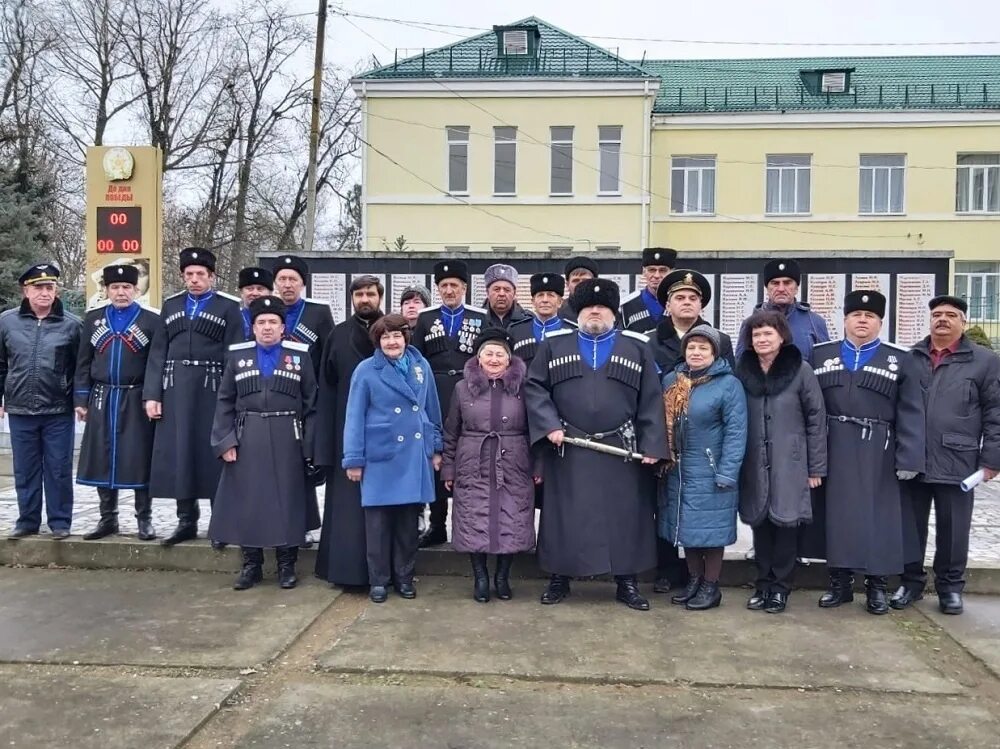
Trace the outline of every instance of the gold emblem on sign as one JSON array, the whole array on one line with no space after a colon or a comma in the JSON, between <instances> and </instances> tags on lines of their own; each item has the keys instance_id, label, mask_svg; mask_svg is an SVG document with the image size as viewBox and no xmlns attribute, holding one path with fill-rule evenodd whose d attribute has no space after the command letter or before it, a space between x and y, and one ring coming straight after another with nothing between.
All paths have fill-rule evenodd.
<instances>
[{"instance_id":1,"label":"gold emblem on sign","mask_svg":"<svg viewBox=\"0 0 1000 749\"><path fill-rule=\"evenodd\" d=\"M134 166L134 160L132 155L127 149L119 147L109 148L104 156L102 163L106 178L111 181L118 181L127 180L132 177Z\"/></svg>"}]
</instances>

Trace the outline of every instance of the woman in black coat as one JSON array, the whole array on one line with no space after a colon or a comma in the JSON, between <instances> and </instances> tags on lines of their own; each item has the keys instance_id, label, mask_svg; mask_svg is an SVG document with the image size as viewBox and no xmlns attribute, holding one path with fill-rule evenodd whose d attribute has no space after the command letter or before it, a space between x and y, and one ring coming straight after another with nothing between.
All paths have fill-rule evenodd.
<instances>
[{"instance_id":1,"label":"woman in black coat","mask_svg":"<svg viewBox=\"0 0 1000 749\"><path fill-rule=\"evenodd\" d=\"M786 606L796 559L798 526L812 521L810 489L819 487L827 470L826 415L822 392L812 369L792 342L792 335L784 314L762 310L753 314L744 326L743 352L737 366L737 376L743 384L748 400L747 452L741 468L740 517L752 527L757 567L756 591L746 604L749 609L780 613Z\"/></svg>"}]
</instances>

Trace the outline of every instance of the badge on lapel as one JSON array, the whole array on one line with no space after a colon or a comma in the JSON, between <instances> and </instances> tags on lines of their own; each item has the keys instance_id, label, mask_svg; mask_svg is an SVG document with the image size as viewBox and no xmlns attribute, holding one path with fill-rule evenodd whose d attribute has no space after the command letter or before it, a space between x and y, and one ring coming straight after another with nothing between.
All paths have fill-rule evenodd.
<instances>
[{"instance_id":1,"label":"badge on lapel","mask_svg":"<svg viewBox=\"0 0 1000 749\"><path fill-rule=\"evenodd\" d=\"M424 373L422 367L418 366L414 366L414 375L418 383L422 384L424 381Z\"/></svg>"}]
</instances>

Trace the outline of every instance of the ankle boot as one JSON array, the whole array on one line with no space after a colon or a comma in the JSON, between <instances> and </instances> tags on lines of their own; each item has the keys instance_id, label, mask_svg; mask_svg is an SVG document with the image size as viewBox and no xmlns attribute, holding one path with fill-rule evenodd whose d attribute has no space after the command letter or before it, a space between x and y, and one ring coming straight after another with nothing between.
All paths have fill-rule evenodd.
<instances>
[{"instance_id":1,"label":"ankle boot","mask_svg":"<svg viewBox=\"0 0 1000 749\"><path fill-rule=\"evenodd\" d=\"M138 528L138 539L145 541L156 539L156 533L151 521L151 496L148 489L135 489L135 512Z\"/></svg>"},{"instance_id":2,"label":"ankle boot","mask_svg":"<svg viewBox=\"0 0 1000 749\"><path fill-rule=\"evenodd\" d=\"M161 541L161 546L172 546L182 542L197 538L197 526L200 513L197 499L177 499L177 507L178 525L172 534Z\"/></svg>"},{"instance_id":3,"label":"ankle boot","mask_svg":"<svg viewBox=\"0 0 1000 749\"><path fill-rule=\"evenodd\" d=\"M470 556L474 578L474 600L481 603L490 601L489 578L487 563L487 555L483 553L472 553Z\"/></svg>"},{"instance_id":4,"label":"ankle boot","mask_svg":"<svg viewBox=\"0 0 1000 749\"><path fill-rule=\"evenodd\" d=\"M704 580L699 588L697 594L687 601L686 606L687 610L707 610L721 605L722 595L717 581L712 582Z\"/></svg>"},{"instance_id":5,"label":"ankle boot","mask_svg":"<svg viewBox=\"0 0 1000 749\"><path fill-rule=\"evenodd\" d=\"M93 531L84 535L83 540L96 540L119 532L117 504L117 490L99 487L97 491L99 498L100 521Z\"/></svg>"},{"instance_id":6,"label":"ankle boot","mask_svg":"<svg viewBox=\"0 0 1000 749\"><path fill-rule=\"evenodd\" d=\"M692 576L689 580L684 591L671 597L671 603L681 605L683 605L696 596L703 582L701 577Z\"/></svg>"},{"instance_id":7,"label":"ankle boot","mask_svg":"<svg viewBox=\"0 0 1000 749\"><path fill-rule=\"evenodd\" d=\"M818 605L823 608L832 608L853 601L853 588L854 578L850 571L835 569L829 571L830 581L830 587L819 599Z\"/></svg>"},{"instance_id":8,"label":"ankle boot","mask_svg":"<svg viewBox=\"0 0 1000 749\"><path fill-rule=\"evenodd\" d=\"M553 574L540 600L542 604L548 605L560 603L566 597L570 594L570 578L567 576Z\"/></svg>"},{"instance_id":9,"label":"ankle boot","mask_svg":"<svg viewBox=\"0 0 1000 749\"><path fill-rule=\"evenodd\" d=\"M648 600L640 594L636 576L632 575L628 576L616 576L615 580L617 584L616 599L632 609L644 611L649 610L650 606Z\"/></svg>"},{"instance_id":10,"label":"ankle boot","mask_svg":"<svg viewBox=\"0 0 1000 749\"><path fill-rule=\"evenodd\" d=\"M297 579L295 569L299 548L297 546L276 547L279 586L283 589L293 589L297 584Z\"/></svg>"},{"instance_id":11,"label":"ankle boot","mask_svg":"<svg viewBox=\"0 0 1000 749\"><path fill-rule=\"evenodd\" d=\"M869 614L880 615L885 614L889 612L889 606L887 588L887 577L883 576L865 576L866 596L866 608Z\"/></svg>"},{"instance_id":12,"label":"ankle boot","mask_svg":"<svg viewBox=\"0 0 1000 749\"><path fill-rule=\"evenodd\" d=\"M507 555L498 555L494 580L494 585L497 596L500 600L509 600L513 597L509 582L509 578L513 559L513 555L509 554Z\"/></svg>"},{"instance_id":13,"label":"ankle boot","mask_svg":"<svg viewBox=\"0 0 1000 749\"><path fill-rule=\"evenodd\" d=\"M233 585L233 589L238 590L245 590L250 588L262 581L263 549L254 547L241 547L241 551L243 562L241 571Z\"/></svg>"}]
</instances>

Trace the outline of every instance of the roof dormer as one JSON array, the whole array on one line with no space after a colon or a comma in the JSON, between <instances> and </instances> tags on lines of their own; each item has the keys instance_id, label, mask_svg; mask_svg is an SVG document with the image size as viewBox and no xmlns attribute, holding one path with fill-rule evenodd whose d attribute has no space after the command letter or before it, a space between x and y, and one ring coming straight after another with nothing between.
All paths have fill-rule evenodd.
<instances>
[{"instance_id":1,"label":"roof dormer","mask_svg":"<svg viewBox=\"0 0 1000 749\"><path fill-rule=\"evenodd\" d=\"M828 69L801 70L800 74L802 81L809 93L816 95L821 94L847 94L851 92L851 74L855 72L853 68L832 68Z\"/></svg>"},{"instance_id":2,"label":"roof dormer","mask_svg":"<svg viewBox=\"0 0 1000 749\"><path fill-rule=\"evenodd\" d=\"M541 34L537 26L531 25L515 25L513 26L494 26L493 29L497 37L497 57L537 57Z\"/></svg>"}]
</instances>

